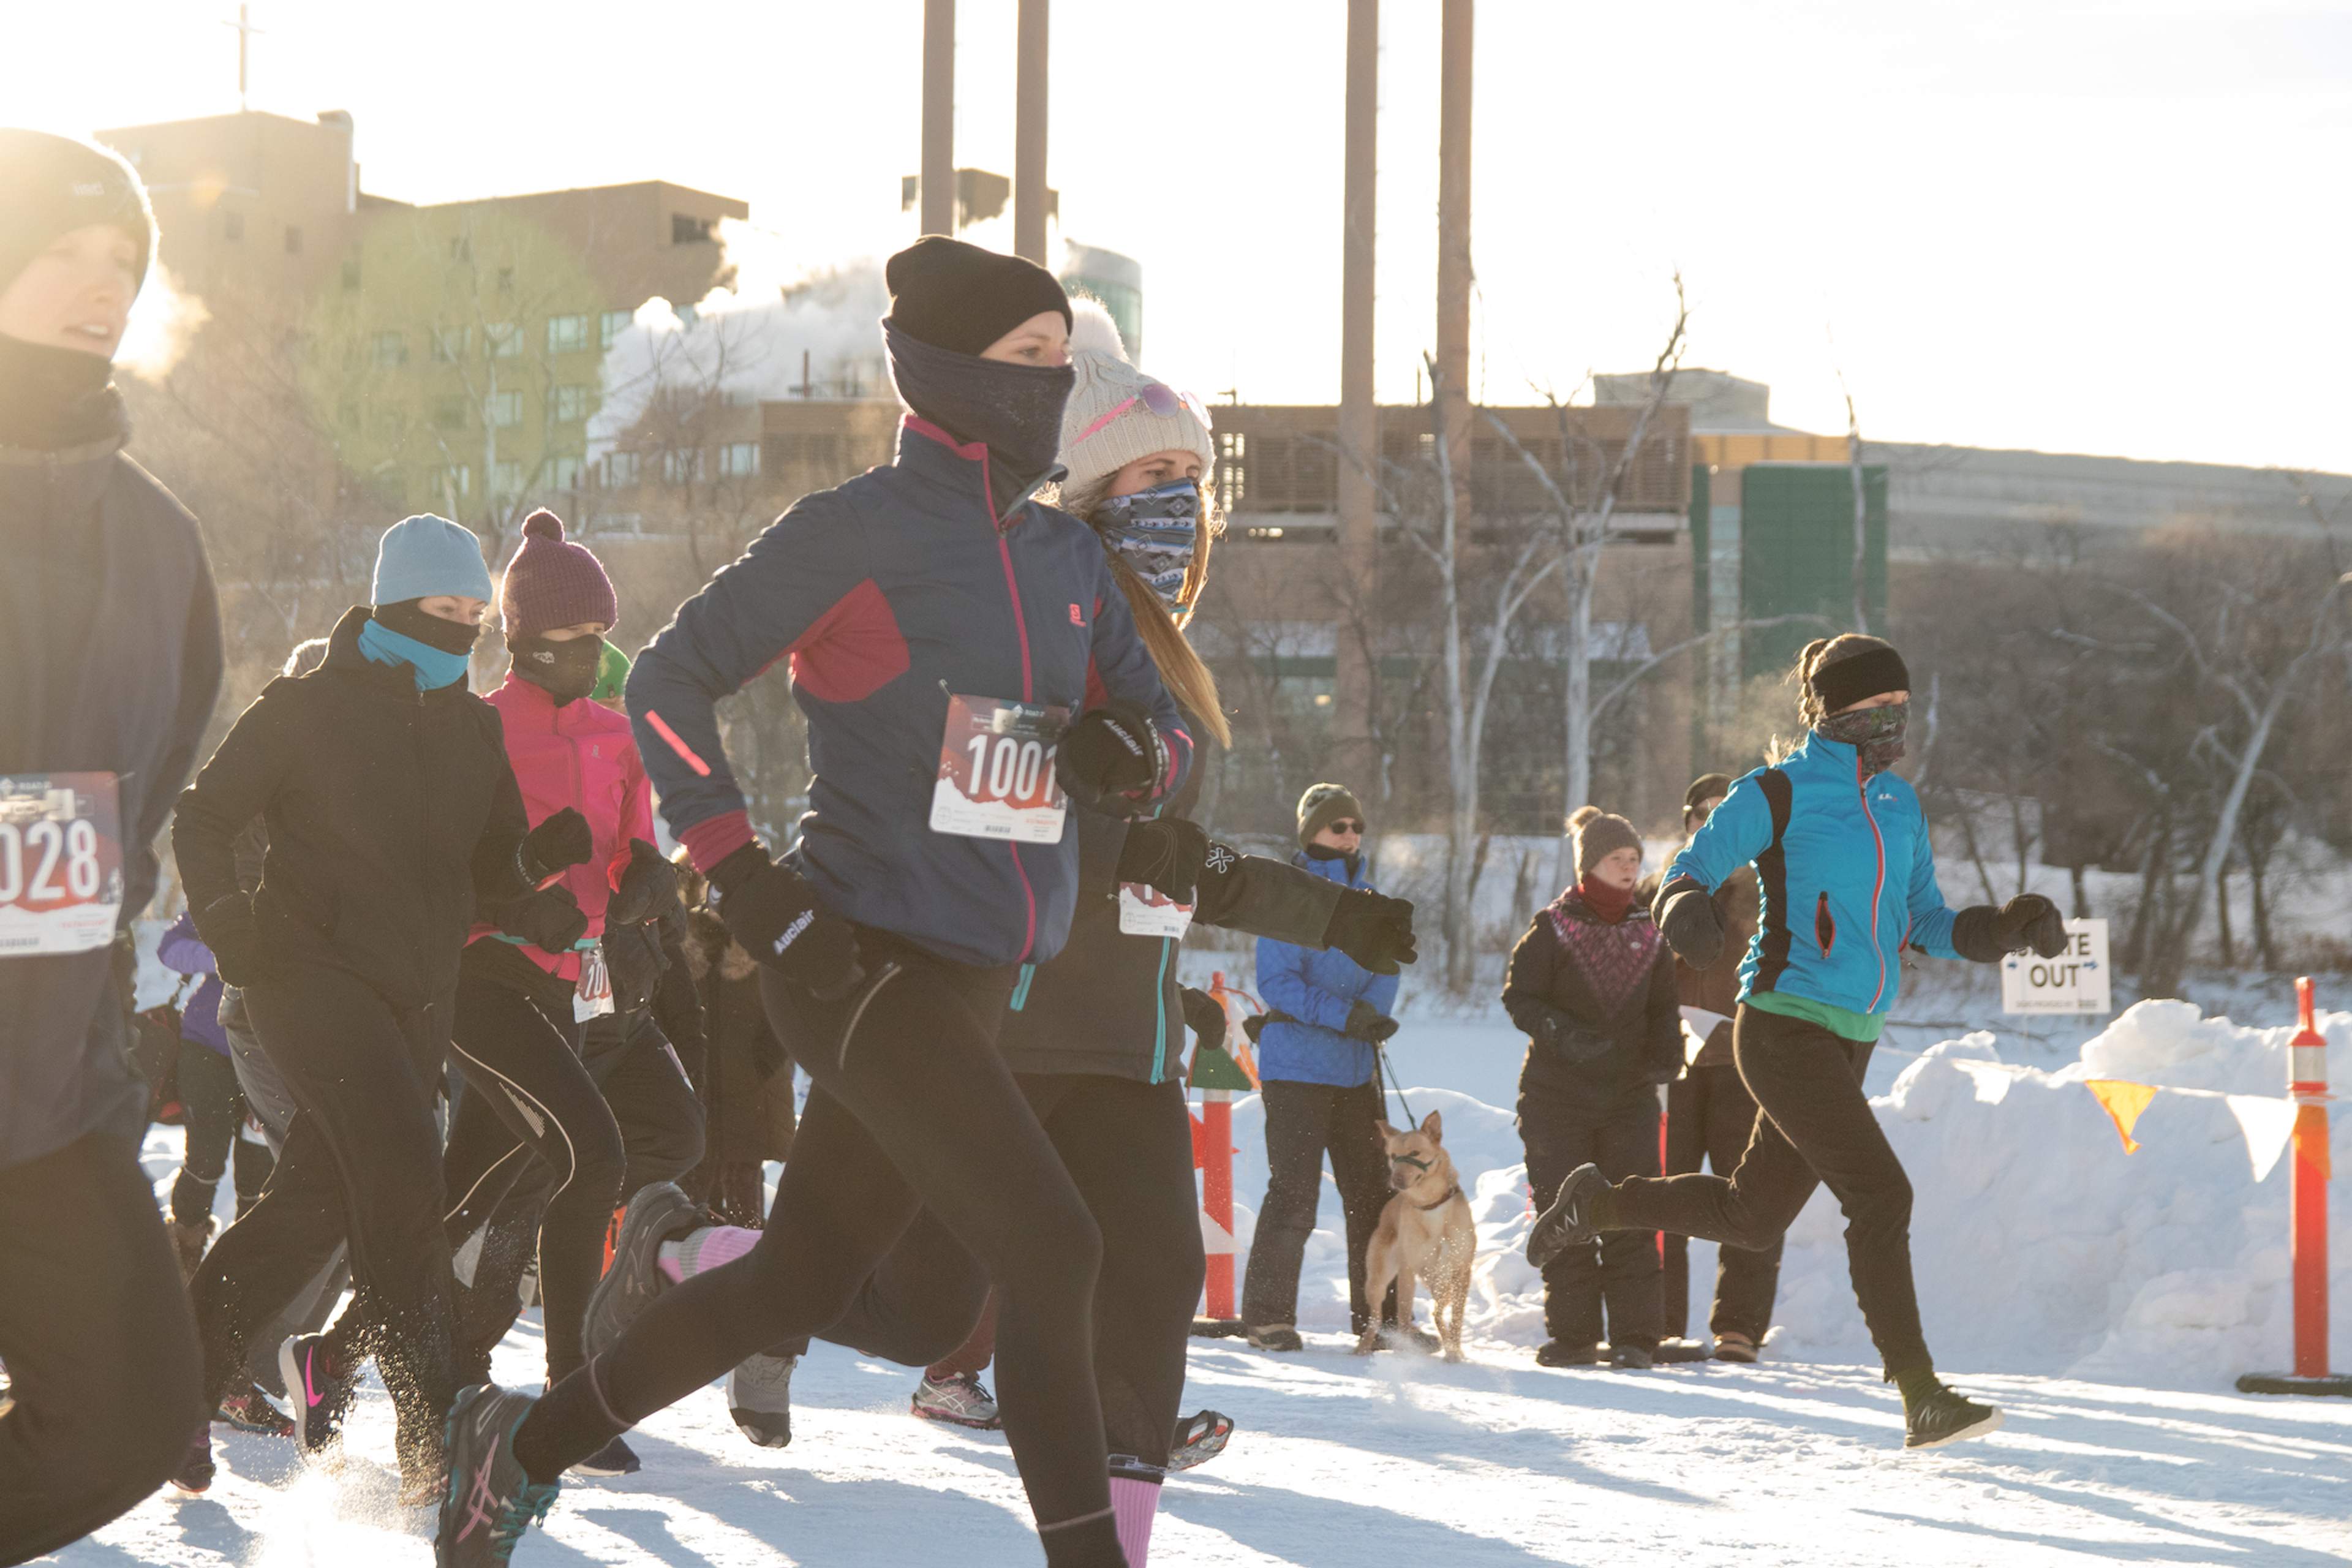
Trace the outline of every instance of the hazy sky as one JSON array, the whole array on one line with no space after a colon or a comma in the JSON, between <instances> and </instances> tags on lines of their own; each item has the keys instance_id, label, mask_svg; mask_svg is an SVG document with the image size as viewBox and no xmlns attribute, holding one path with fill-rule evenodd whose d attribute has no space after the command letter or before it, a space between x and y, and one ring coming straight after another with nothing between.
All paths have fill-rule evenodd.
<instances>
[{"instance_id":1,"label":"hazy sky","mask_svg":"<svg viewBox=\"0 0 2352 1568\"><path fill-rule=\"evenodd\" d=\"M2038 0L1483 0L1478 8L1475 355L1491 401L1648 363L1664 329L1677 266L1695 302L1691 362L1770 382L1780 422L1842 429L1841 367L1871 436L2351 470L2352 5ZM918 167L920 0L255 0L254 107L299 115L351 110L369 189L417 201L659 176L737 195L807 264L885 253L914 234L898 182ZM1129 252L1146 266L1148 363L1212 398L1234 386L1248 401L1329 401L1336 394L1344 0L1060 0L1055 5L1051 169L1069 237ZM234 109L235 47L226 0L0 0L0 118L79 130ZM1433 319L1437 0L1387 0L1382 21L1379 361L1382 396L1408 399ZM961 0L957 163L1010 172L1013 0Z\"/></svg>"}]
</instances>

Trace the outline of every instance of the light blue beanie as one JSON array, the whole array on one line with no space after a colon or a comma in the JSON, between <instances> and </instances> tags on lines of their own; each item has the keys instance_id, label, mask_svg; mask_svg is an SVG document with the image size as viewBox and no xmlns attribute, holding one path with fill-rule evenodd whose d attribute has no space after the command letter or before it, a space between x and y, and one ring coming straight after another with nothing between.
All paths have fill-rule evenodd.
<instances>
[{"instance_id":1,"label":"light blue beanie","mask_svg":"<svg viewBox=\"0 0 2352 1568\"><path fill-rule=\"evenodd\" d=\"M434 595L452 595L493 601L497 595L477 537L463 526L433 514L408 517L389 528L382 537L373 581L373 604L377 606Z\"/></svg>"}]
</instances>

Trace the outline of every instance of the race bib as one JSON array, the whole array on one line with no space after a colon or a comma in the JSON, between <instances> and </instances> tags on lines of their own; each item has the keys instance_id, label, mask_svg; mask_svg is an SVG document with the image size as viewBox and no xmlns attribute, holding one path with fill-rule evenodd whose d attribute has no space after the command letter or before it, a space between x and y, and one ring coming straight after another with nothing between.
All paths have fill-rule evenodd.
<instances>
[{"instance_id":1,"label":"race bib","mask_svg":"<svg viewBox=\"0 0 2352 1568\"><path fill-rule=\"evenodd\" d=\"M576 1023L612 1014L615 1007L609 972L600 942L580 951L581 971L573 999L573 1011Z\"/></svg>"},{"instance_id":2,"label":"race bib","mask_svg":"<svg viewBox=\"0 0 2352 1568\"><path fill-rule=\"evenodd\" d=\"M1118 890L1119 929L1124 934L1179 939L1186 934L1193 916L1193 906L1180 903L1149 885L1129 882L1120 884Z\"/></svg>"},{"instance_id":3,"label":"race bib","mask_svg":"<svg viewBox=\"0 0 2352 1568\"><path fill-rule=\"evenodd\" d=\"M110 772L0 777L0 957L74 953L104 947L112 942L124 898L117 781Z\"/></svg>"},{"instance_id":4,"label":"race bib","mask_svg":"<svg viewBox=\"0 0 2352 1568\"><path fill-rule=\"evenodd\" d=\"M1055 747L1069 718L1066 709L950 694L929 826L934 830L953 835L1027 843L1052 844L1061 840L1066 816L1066 801L1055 778Z\"/></svg>"}]
</instances>

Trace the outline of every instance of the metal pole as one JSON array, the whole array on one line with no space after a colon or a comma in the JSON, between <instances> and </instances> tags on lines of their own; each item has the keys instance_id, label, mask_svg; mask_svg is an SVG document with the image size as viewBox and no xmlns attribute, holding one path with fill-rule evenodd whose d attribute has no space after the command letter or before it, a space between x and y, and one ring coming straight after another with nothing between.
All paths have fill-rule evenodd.
<instances>
[{"instance_id":1,"label":"metal pole","mask_svg":"<svg viewBox=\"0 0 2352 1568\"><path fill-rule=\"evenodd\" d=\"M1013 184L1014 253L1041 265L1045 265L1049 73L1049 0L1020 0L1017 16L1016 113Z\"/></svg>"},{"instance_id":2,"label":"metal pole","mask_svg":"<svg viewBox=\"0 0 2352 1568\"><path fill-rule=\"evenodd\" d=\"M1468 380L1470 297L1474 278L1471 244L1473 49L1475 0L1444 0L1442 17L1436 354L1439 384L1435 389L1455 488L1458 516L1471 516L1472 447Z\"/></svg>"},{"instance_id":3,"label":"metal pole","mask_svg":"<svg viewBox=\"0 0 2352 1568\"><path fill-rule=\"evenodd\" d=\"M1380 458L1374 389L1374 346L1379 0L1349 0L1346 35L1343 224L1342 332L1338 428L1337 521L1341 569L1349 599L1343 616L1368 619L1376 612L1370 601L1376 578L1377 509L1373 477ZM1343 620L1336 638L1335 738L1343 777L1360 790L1370 786L1371 720L1375 673L1363 644Z\"/></svg>"},{"instance_id":4,"label":"metal pole","mask_svg":"<svg viewBox=\"0 0 2352 1568\"><path fill-rule=\"evenodd\" d=\"M956 228L953 142L955 39L955 0L925 0L922 73L921 147L919 194L921 229L926 234L954 235Z\"/></svg>"}]
</instances>

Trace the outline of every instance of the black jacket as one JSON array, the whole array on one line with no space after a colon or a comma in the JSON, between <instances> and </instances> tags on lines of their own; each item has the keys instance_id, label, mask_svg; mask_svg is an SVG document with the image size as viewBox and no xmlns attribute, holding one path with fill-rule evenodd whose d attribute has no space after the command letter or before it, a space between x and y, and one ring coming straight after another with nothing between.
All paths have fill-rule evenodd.
<instances>
[{"instance_id":1,"label":"black jacket","mask_svg":"<svg viewBox=\"0 0 2352 1568\"><path fill-rule=\"evenodd\" d=\"M123 454L124 428L89 447L41 452L0 444L0 776L100 771L117 775L124 871L123 927L153 896L158 870L152 846L196 758L222 679L223 651L213 580L194 519L161 485ZM73 954L0 958L0 1170L40 1157L105 1126L136 1136L147 1091L126 1061L125 1009L113 992L110 953L98 950Z\"/></svg>"},{"instance_id":2,"label":"black jacket","mask_svg":"<svg viewBox=\"0 0 2352 1568\"><path fill-rule=\"evenodd\" d=\"M1647 911L1636 905L1615 925L1603 921L1572 891L1538 913L1510 955L1502 998L1506 1012L1530 1037L1521 1089L1589 1099L1597 1108L1678 1076L1684 1059L1673 957Z\"/></svg>"},{"instance_id":3,"label":"black jacket","mask_svg":"<svg viewBox=\"0 0 2352 1568\"><path fill-rule=\"evenodd\" d=\"M1129 830L1125 823L1090 810L1076 809L1080 848L1076 902L1067 940L1060 954L1044 965L1025 967L999 1039L1009 1064L1018 1073L1116 1076L1156 1084L1181 1070L1184 1050L1184 1017L1177 989L1176 939L1124 933L1120 929L1118 864ZM1211 872L1202 879L1194 921L1319 949L1341 891L1340 886L1282 861L1213 846ZM1198 797L1198 769L1168 806L1168 816L1185 816Z\"/></svg>"},{"instance_id":4,"label":"black jacket","mask_svg":"<svg viewBox=\"0 0 2352 1568\"><path fill-rule=\"evenodd\" d=\"M273 681L242 715L180 802L173 844L199 932L225 917L219 901L238 892L235 840L257 814L265 820L268 841L252 914L273 955L348 969L403 1012L433 1011L435 1026L446 1036L447 999L478 907L489 916L530 890L517 858L528 825L496 711L460 683L420 693L408 667L371 662L357 645L370 612L354 607L337 624L325 661L313 673Z\"/></svg>"}]
</instances>

